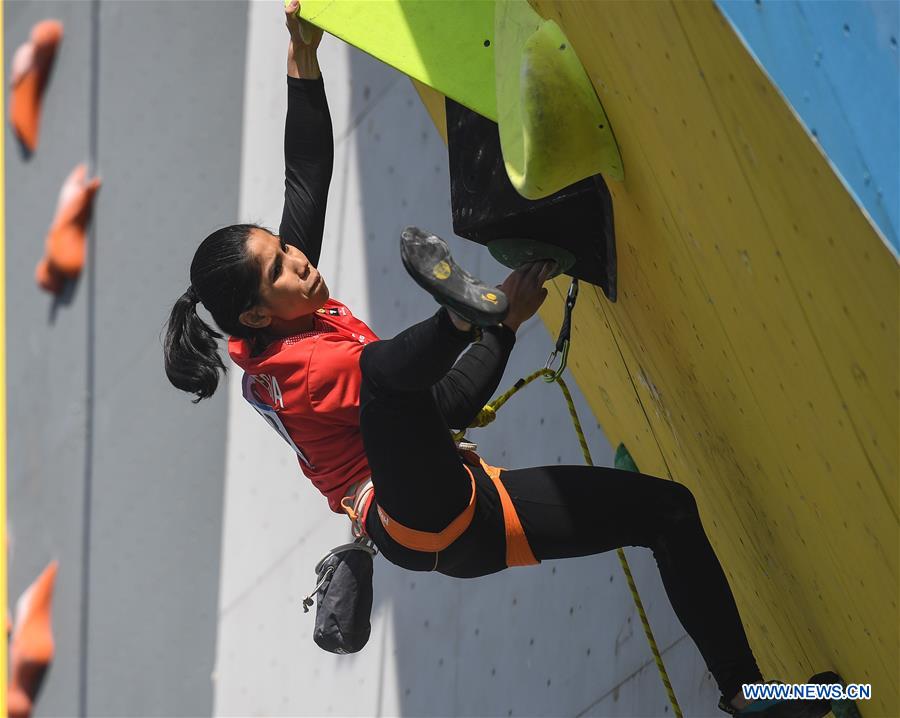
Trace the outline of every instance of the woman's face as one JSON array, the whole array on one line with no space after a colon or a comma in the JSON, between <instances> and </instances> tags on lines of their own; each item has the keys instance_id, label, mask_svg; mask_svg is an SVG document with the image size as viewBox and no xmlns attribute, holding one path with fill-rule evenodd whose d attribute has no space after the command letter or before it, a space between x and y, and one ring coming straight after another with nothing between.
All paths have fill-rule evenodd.
<instances>
[{"instance_id":1,"label":"woman's face","mask_svg":"<svg viewBox=\"0 0 900 718\"><path fill-rule=\"evenodd\" d=\"M260 268L260 304L241 315L241 322L255 328L268 327L275 331L292 329L291 322L308 317L325 304L329 297L329 291L324 279L302 251L283 242L279 237L263 230L253 229L245 247L249 254L254 257Z\"/></svg>"}]
</instances>

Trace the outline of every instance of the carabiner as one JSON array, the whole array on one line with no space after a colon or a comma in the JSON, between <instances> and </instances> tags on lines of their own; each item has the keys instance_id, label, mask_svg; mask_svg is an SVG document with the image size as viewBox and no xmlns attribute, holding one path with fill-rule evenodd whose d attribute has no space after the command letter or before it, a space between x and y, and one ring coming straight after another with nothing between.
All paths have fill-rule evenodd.
<instances>
[{"instance_id":1,"label":"carabiner","mask_svg":"<svg viewBox=\"0 0 900 718\"><path fill-rule=\"evenodd\" d=\"M542 378L548 383L556 381L562 374L566 367L570 343L571 327L571 321L578 294L578 280L573 278L567 294L563 321L554 350L551 353L545 366L545 370L554 371L552 375L546 375ZM551 368L559 355L561 364L555 371Z\"/></svg>"},{"instance_id":2,"label":"carabiner","mask_svg":"<svg viewBox=\"0 0 900 718\"><path fill-rule=\"evenodd\" d=\"M561 376L566 367L570 341L567 338L563 343L563 348L559 352L555 350L551 353L545 366L545 370L553 371L553 375L544 375L542 379L546 382L551 383ZM560 364L558 369L554 370L553 365L558 355L560 356Z\"/></svg>"}]
</instances>

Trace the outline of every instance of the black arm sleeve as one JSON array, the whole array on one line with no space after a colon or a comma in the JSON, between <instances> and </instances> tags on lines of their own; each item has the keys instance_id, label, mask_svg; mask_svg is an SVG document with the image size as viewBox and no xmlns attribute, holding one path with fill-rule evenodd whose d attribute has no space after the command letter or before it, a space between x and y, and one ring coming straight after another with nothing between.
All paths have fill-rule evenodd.
<instances>
[{"instance_id":1,"label":"black arm sleeve","mask_svg":"<svg viewBox=\"0 0 900 718\"><path fill-rule=\"evenodd\" d=\"M465 429L490 399L497 388L516 340L515 332L502 325L483 329L481 339L473 344L464 352L446 375L432 387L432 394L450 429Z\"/></svg>"},{"instance_id":2,"label":"black arm sleeve","mask_svg":"<svg viewBox=\"0 0 900 718\"><path fill-rule=\"evenodd\" d=\"M305 253L313 265L318 265L322 242L327 196L333 169L334 148L332 124L322 78L315 80L288 77L288 103L284 140L285 170L285 200L279 235L288 243L295 246Z\"/></svg>"}]
</instances>

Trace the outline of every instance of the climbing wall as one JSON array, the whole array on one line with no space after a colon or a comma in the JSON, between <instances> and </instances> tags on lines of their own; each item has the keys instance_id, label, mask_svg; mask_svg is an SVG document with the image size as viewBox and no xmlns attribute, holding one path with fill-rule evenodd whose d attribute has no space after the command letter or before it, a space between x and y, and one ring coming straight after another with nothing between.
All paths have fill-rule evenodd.
<instances>
[{"instance_id":1,"label":"climbing wall","mask_svg":"<svg viewBox=\"0 0 900 718\"><path fill-rule=\"evenodd\" d=\"M795 682L823 669L837 669L848 681L873 683L873 701L861 706L865 715L898 715L898 391L897 262L881 236L833 172L827 159L713 4L537 2L539 13L560 23L581 58L612 123L626 167L625 184L612 183L618 251L620 300L614 306L593 290L584 291L575 325L572 369L611 442L625 441L643 470L673 477L694 489L707 528L731 582L763 673ZM563 282L557 281L556 301L542 314L550 327L560 318Z\"/></svg>"},{"instance_id":2,"label":"climbing wall","mask_svg":"<svg viewBox=\"0 0 900 718\"><path fill-rule=\"evenodd\" d=\"M721 0L717 3L827 155L833 166L893 247L895 253L900 252L900 133L897 128L900 105L898 58L898 38L900 34L900 3L877 0L809 3L802 0L760 0L751 3L740 0Z\"/></svg>"},{"instance_id":3,"label":"climbing wall","mask_svg":"<svg viewBox=\"0 0 900 718\"><path fill-rule=\"evenodd\" d=\"M811 132L799 120L713 3L534 3L541 14L560 23L581 58L613 126L626 167L625 183L608 182L613 197L617 240L619 301L611 305L595 287L582 291L575 322L571 367L611 442L625 441L642 470L676 479L694 489L708 531L728 575L764 675L798 682L825 668L837 670L847 681L873 683L873 700L861 708L872 715L898 715L898 313L898 265L890 247L836 175ZM567 283L557 279L554 301L541 313L549 327L559 325ZM419 92L439 128L444 124L440 95L418 84Z\"/></svg>"},{"instance_id":4,"label":"climbing wall","mask_svg":"<svg viewBox=\"0 0 900 718\"><path fill-rule=\"evenodd\" d=\"M410 573L376 557L371 640L362 652L342 657L325 653L312 642L313 614L304 614L300 604L315 584L314 565L329 548L348 540L347 520L330 513L321 496L299 472L294 455L248 405L239 399L229 405L219 622L214 680L216 715L354 716L651 716L672 714L615 553L521 568L466 582L430 573ZM480 246L451 236L447 150L406 77L329 35L318 50L334 123L336 153L320 267L333 293L385 337L434 311L434 305L407 276L399 260L399 232L406 223L417 223L447 237L460 263L492 282L508 273ZM265 3L252 3L249 9L240 216L277 226L283 201L282 138L285 106L283 25ZM536 382L510 400L494 424L472 434L484 456L499 465L515 467L584 461L560 392L555 386ZM672 612L649 549L628 548L629 559L682 707L689 716L716 716L717 690L698 652ZM501 387L544 365L552 344L550 331L536 318L522 327ZM574 395L596 464L611 465L613 453L573 380ZM238 373L230 375L229 395L240 396Z\"/></svg>"}]
</instances>

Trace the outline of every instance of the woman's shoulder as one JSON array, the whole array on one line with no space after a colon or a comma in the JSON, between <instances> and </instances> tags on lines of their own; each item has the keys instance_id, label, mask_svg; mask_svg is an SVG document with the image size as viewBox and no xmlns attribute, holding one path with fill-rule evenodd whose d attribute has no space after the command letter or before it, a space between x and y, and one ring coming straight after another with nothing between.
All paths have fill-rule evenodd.
<instances>
[{"instance_id":1,"label":"woman's shoulder","mask_svg":"<svg viewBox=\"0 0 900 718\"><path fill-rule=\"evenodd\" d=\"M341 337L332 337L333 341L349 340L363 344L380 339L377 335L368 325L365 321L354 315L346 305L337 300L329 299L324 306L317 311L322 324L332 327L340 333Z\"/></svg>"},{"instance_id":2,"label":"woman's shoulder","mask_svg":"<svg viewBox=\"0 0 900 718\"><path fill-rule=\"evenodd\" d=\"M317 337L318 332L305 332L272 341L262 349L255 348L250 341L240 338L230 337L228 344L229 355L234 362L246 372L255 374L262 372L272 371L280 368L291 367L295 370L307 361Z\"/></svg>"}]
</instances>

